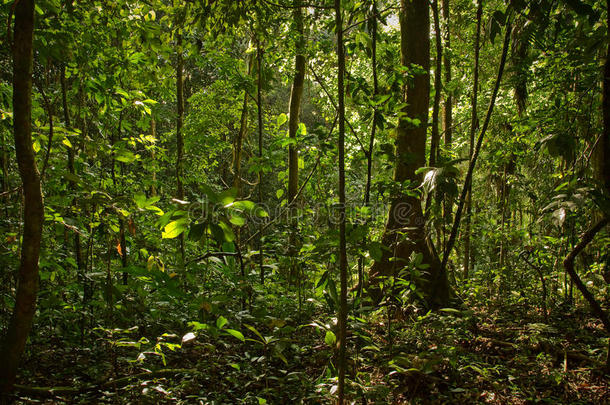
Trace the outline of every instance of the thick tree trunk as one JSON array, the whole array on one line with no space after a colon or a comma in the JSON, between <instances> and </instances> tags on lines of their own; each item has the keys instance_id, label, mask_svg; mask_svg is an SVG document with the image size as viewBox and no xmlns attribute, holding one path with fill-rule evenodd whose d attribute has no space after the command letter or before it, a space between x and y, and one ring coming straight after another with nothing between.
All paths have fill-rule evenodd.
<instances>
[{"instance_id":1,"label":"thick tree trunk","mask_svg":"<svg viewBox=\"0 0 610 405\"><path fill-rule=\"evenodd\" d=\"M344 146L345 130L344 82L345 68L345 58L343 40L343 30L341 8L341 0L335 0L335 15L337 38L337 50L338 72L337 76L339 135L338 139L339 167L339 213L340 217L339 228L340 239L339 246L340 295L339 322L339 348L338 377L338 404L343 405L345 397L345 379L347 364L346 358L347 301L347 261L345 204L346 200L345 193L345 150Z\"/></svg>"},{"instance_id":2,"label":"thick tree trunk","mask_svg":"<svg viewBox=\"0 0 610 405\"><path fill-rule=\"evenodd\" d=\"M40 249L44 210L39 174L32 145L31 132L31 116L32 64L33 56L32 47L34 23L34 0L20 0L15 6L13 65L13 116L14 136L17 161L23 185L24 202L23 220L24 224L19 275L15 306L0 352L2 363L0 370L0 392L8 394L12 390L21 356L22 356L35 312L38 283L38 264Z\"/></svg>"},{"instance_id":3,"label":"thick tree trunk","mask_svg":"<svg viewBox=\"0 0 610 405\"><path fill-rule=\"evenodd\" d=\"M401 64L406 67L416 64L422 67L425 73L417 75L403 89L403 99L407 104L402 112L412 120L419 120L419 124L415 125L402 118L397 129L396 156L394 179L398 183L410 182L409 188L416 188L421 182L421 177L415 170L426 165L425 156L430 86L429 79L430 58L429 45L429 13L428 2L424 0L401 0L400 22L401 34ZM376 284L380 277L397 275L399 269L408 263L412 253L421 253L425 264L430 265L420 287L431 307L447 305L449 298L449 290L446 274L441 272L440 262L426 236L421 196L413 196L413 190L405 190L392 199L382 243L391 249L384 251L381 260L375 262L371 268L369 279L371 296L377 301L381 296Z\"/></svg>"}]
</instances>

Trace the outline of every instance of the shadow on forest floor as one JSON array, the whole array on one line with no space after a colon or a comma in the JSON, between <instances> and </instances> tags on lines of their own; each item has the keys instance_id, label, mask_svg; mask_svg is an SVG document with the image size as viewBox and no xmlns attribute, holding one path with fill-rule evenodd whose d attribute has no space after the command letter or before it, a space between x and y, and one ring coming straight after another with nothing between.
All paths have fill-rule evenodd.
<instances>
[{"instance_id":1,"label":"shadow on forest floor","mask_svg":"<svg viewBox=\"0 0 610 405\"><path fill-rule=\"evenodd\" d=\"M84 346L74 347L58 336L39 334L31 344L21 377L20 401L24 403L185 403L221 404L244 403L330 403L335 387L334 369L335 343L331 319L325 324L319 320L300 327L290 319L267 318L252 328L227 329L227 319L210 325L200 324L197 331L154 334L144 337L137 328L99 331L97 339L91 338ZM600 324L590 319L584 310L550 316L548 323L541 323L541 316L513 306L493 310L478 308L466 311L446 310L394 321L390 348L383 310L363 318L354 318L351 323L350 398L356 403L376 404L393 403L478 403L503 404L555 403L608 403L610 399L609 378L599 371L605 357L606 339ZM51 392L46 387L65 387Z\"/></svg>"}]
</instances>

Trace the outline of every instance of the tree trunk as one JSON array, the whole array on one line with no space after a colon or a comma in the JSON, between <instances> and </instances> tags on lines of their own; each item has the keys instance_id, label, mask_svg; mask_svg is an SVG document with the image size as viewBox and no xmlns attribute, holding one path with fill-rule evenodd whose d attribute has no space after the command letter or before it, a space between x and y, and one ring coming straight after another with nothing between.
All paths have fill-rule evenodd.
<instances>
[{"instance_id":1,"label":"tree trunk","mask_svg":"<svg viewBox=\"0 0 610 405\"><path fill-rule=\"evenodd\" d=\"M475 133L478 126L477 105L478 101L479 71L479 58L482 11L482 0L478 0L476 18L476 33L474 46L475 50L473 74L473 89L471 115L471 123L469 135L469 159L472 159L474 149L475 137ZM468 279L470 266L470 244L472 201L472 182L467 183L466 206L465 224L464 237L464 260L463 264L464 268L464 279Z\"/></svg>"},{"instance_id":2,"label":"tree trunk","mask_svg":"<svg viewBox=\"0 0 610 405\"><path fill-rule=\"evenodd\" d=\"M180 200L184 200L183 171L183 165L184 143L183 134L184 104L184 93L182 42L182 35L178 32L177 43L177 52L176 77L177 110L176 127L176 145L177 149L176 172L176 198ZM184 267L185 259L184 233L179 234L179 249L181 261L181 267Z\"/></svg>"},{"instance_id":3,"label":"tree trunk","mask_svg":"<svg viewBox=\"0 0 610 405\"><path fill-rule=\"evenodd\" d=\"M439 143L440 139L439 130L439 115L441 95L442 85L442 57L443 53L441 39L441 34L438 7L438 0L434 0L431 4L435 30L435 46L436 50L434 80L434 96L432 116L432 129L429 159L429 167L435 167L438 157Z\"/></svg>"},{"instance_id":4,"label":"tree trunk","mask_svg":"<svg viewBox=\"0 0 610 405\"><path fill-rule=\"evenodd\" d=\"M341 8L341 0L335 0L335 19L336 23L338 74L337 74L339 135L338 139L339 167L339 213L340 217L339 228L340 239L339 247L340 297L339 320L339 351L338 374L338 404L343 405L345 397L345 379L347 364L346 360L347 298L347 259L346 236L345 197L345 147L344 149L345 134L344 78L345 70L345 57L343 43L343 30Z\"/></svg>"},{"instance_id":5,"label":"tree trunk","mask_svg":"<svg viewBox=\"0 0 610 405\"><path fill-rule=\"evenodd\" d=\"M157 196L157 186L156 188L157 180L157 175L156 177L157 172L156 163L154 163L152 175L152 183L150 189L151 196ZM157 140L156 127L156 121L153 113L151 116L151 135L155 141ZM155 162L156 158L156 154L155 149L152 149L151 156L152 161Z\"/></svg>"},{"instance_id":6,"label":"tree trunk","mask_svg":"<svg viewBox=\"0 0 610 405\"><path fill-rule=\"evenodd\" d=\"M574 262L578 254L585 249L588 244L592 242L596 234L604 228L610 221L609 217L604 217L584 233L580 241L565 258L563 264L567 274L568 274L591 308L592 312L602 321L606 333L610 334L610 319L599 303L581 280L574 268ZM610 372L610 345L607 355L606 368Z\"/></svg>"},{"instance_id":7,"label":"tree trunk","mask_svg":"<svg viewBox=\"0 0 610 405\"><path fill-rule=\"evenodd\" d=\"M451 48L449 23L450 13L449 0L442 0L442 14L444 30L443 35L444 42L443 53L444 64L443 65L445 90L443 108L443 118L444 144L445 150L449 151L452 143L453 123L452 105L453 103L452 93L449 86L452 79L451 64ZM446 226L451 223L451 214L453 203L453 198L446 197L443 203L443 218L444 216L442 236L443 242L443 250L445 249L446 239Z\"/></svg>"},{"instance_id":8,"label":"tree trunk","mask_svg":"<svg viewBox=\"0 0 610 405\"><path fill-rule=\"evenodd\" d=\"M442 15L445 29L444 34L444 50L443 54L444 62L444 73L445 87L452 81L451 62L451 48L449 24L450 14L449 0L442 0ZM445 141L445 147L447 150L451 146L453 125L452 118L452 103L453 105L452 94L450 91L446 90L444 102L444 116L443 125Z\"/></svg>"},{"instance_id":9,"label":"tree trunk","mask_svg":"<svg viewBox=\"0 0 610 405\"><path fill-rule=\"evenodd\" d=\"M234 175L233 182L233 186L237 191L237 196L241 196L241 159L243 143L247 135L248 127L248 92L244 89L243 103L241 113L239 131L236 138L235 137L233 152L233 169ZM251 67L253 62L251 54L246 60L247 68L247 76L250 76L251 72Z\"/></svg>"},{"instance_id":10,"label":"tree trunk","mask_svg":"<svg viewBox=\"0 0 610 405\"><path fill-rule=\"evenodd\" d=\"M401 183L410 182L409 189L396 195L392 199L382 242L390 251L384 250L381 260L375 262L371 268L369 279L371 296L375 301L380 299L380 292L376 285L380 277L398 275L396 264L403 267L409 260L412 253L422 253L424 263L430 266L419 287L430 305L435 307L446 305L449 299L449 289L445 272L441 273L440 262L426 236L421 196L413 195L413 189L421 184L421 177L415 170L426 165L425 154L430 85L429 80L430 57L429 48L429 15L428 2L424 0L401 0L400 22L401 36L401 64L406 67L416 64L422 67L425 73L417 75L403 87L403 99L407 104L402 111L405 116L419 121L419 125L415 125L405 119L401 119L397 128L396 155L394 181ZM394 256L398 260L391 260Z\"/></svg>"},{"instance_id":11,"label":"tree trunk","mask_svg":"<svg viewBox=\"0 0 610 405\"><path fill-rule=\"evenodd\" d=\"M610 191L610 41L608 43L606 61L604 66L603 89L603 125L604 123L603 134L601 140L601 147L603 155L602 175L606 190ZM607 21L608 27L607 39L610 39L610 11L608 11ZM610 10L610 0L606 0L607 10Z\"/></svg>"},{"instance_id":12,"label":"tree trunk","mask_svg":"<svg viewBox=\"0 0 610 405\"><path fill-rule=\"evenodd\" d=\"M300 112L306 65L305 56L305 41L301 0L293 0L293 21L295 26L296 36L295 46L296 50L295 63L295 69L290 98L289 109L289 138L295 142L289 144L288 169L288 202L293 202L298 192L298 180L299 176L298 159L298 146L296 142L300 118ZM289 210L289 215L291 223L291 230L289 240L289 254L291 259L290 280L300 280L298 272L299 267L296 262L296 257L298 249L297 242L297 238L298 224L295 205Z\"/></svg>"},{"instance_id":13,"label":"tree trunk","mask_svg":"<svg viewBox=\"0 0 610 405\"><path fill-rule=\"evenodd\" d=\"M369 207L370 201L370 192L372 180L372 168L374 153L374 146L376 134L376 130L379 113L376 106L373 106L373 116L369 141L368 151L366 151L367 163L367 173L364 196L364 205ZM371 11L371 67L373 79L373 99L378 95L377 57L377 1L373 0ZM361 254L358 261L358 273L357 296L361 297L364 284L364 258ZM363 243L366 243L366 235L363 239Z\"/></svg>"},{"instance_id":14,"label":"tree trunk","mask_svg":"<svg viewBox=\"0 0 610 405\"><path fill-rule=\"evenodd\" d=\"M304 52L305 43L302 10L300 0L294 0L294 4L293 19L295 26L297 38L296 42L295 71L291 91L289 109L289 137L296 141L300 117L300 112L305 73L306 64ZM298 149L296 143L289 144L289 168L288 201L291 202L295 197L298 191Z\"/></svg>"},{"instance_id":15,"label":"tree trunk","mask_svg":"<svg viewBox=\"0 0 610 405\"><path fill-rule=\"evenodd\" d=\"M12 391L21 356L22 356L35 312L38 283L38 264L44 215L44 209L39 174L32 145L31 132L31 109L32 71L33 55L32 48L34 24L34 0L20 0L15 5L13 63L13 114L14 137L18 167L23 186L24 202L23 220L24 224L18 285L15 305L0 352L2 363L0 370L0 392L4 394Z\"/></svg>"},{"instance_id":16,"label":"tree trunk","mask_svg":"<svg viewBox=\"0 0 610 405\"><path fill-rule=\"evenodd\" d=\"M82 255L80 236L79 232L74 232L74 237L73 241L74 245L74 253L77 265L78 281L84 285L85 266ZM60 80L62 95L62 104L64 116L64 123L67 130L71 130L71 124L67 100L67 88L65 74L65 66L62 66ZM68 168L69 172L73 177L76 175L75 164L74 147L70 147L67 149L68 153ZM74 215L78 211L77 204L77 199L75 195L71 202L70 215ZM70 180L68 185L69 189L73 194L76 191L75 182Z\"/></svg>"},{"instance_id":17,"label":"tree trunk","mask_svg":"<svg viewBox=\"0 0 610 405\"><path fill-rule=\"evenodd\" d=\"M258 139L258 151L259 165L262 165L263 147L263 117L262 94L262 77L263 55L263 50L261 46L260 39L257 39L257 99ZM262 221L260 221L259 226L258 244L259 252L258 259L260 279L261 284L264 284L265 273L263 263L263 237L264 225ZM262 190L263 184L263 173L261 168L259 168L258 177L258 198L259 204L263 204L263 194Z\"/></svg>"},{"instance_id":18,"label":"tree trunk","mask_svg":"<svg viewBox=\"0 0 610 405\"><path fill-rule=\"evenodd\" d=\"M482 144L486 132L492 115L504 70L510 41L510 24L507 22L502 52L497 75L489 106L471 158L463 187L460 196L450 236L445 249L441 266L445 270L449 256L454 246L461 220L461 217L469 185L472 180L472 177L476 163Z\"/></svg>"}]
</instances>

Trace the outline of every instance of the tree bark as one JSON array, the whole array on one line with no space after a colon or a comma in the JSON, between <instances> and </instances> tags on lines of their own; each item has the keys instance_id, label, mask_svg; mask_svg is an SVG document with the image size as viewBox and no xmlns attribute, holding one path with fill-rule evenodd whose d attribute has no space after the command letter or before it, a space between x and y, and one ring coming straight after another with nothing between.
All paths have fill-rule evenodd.
<instances>
[{"instance_id":1,"label":"tree bark","mask_svg":"<svg viewBox=\"0 0 610 405\"><path fill-rule=\"evenodd\" d=\"M412 120L419 120L418 126L401 117L397 130L396 155L394 181L401 184L408 182L410 190L401 192L392 198L388 217L382 241L391 251L384 250L381 260L375 262L369 272L369 291L373 299L379 301L381 292L376 285L380 277L396 276L398 272L396 265L402 266L409 261L412 253L420 253L424 256L422 263L430 265L419 286L430 306L435 307L446 305L449 299L449 290L446 274L441 273L440 262L427 238L421 196L415 194L413 189L421 184L421 176L415 171L426 164L425 155L430 87L429 78L430 61L429 36L429 15L428 2L424 0L401 0L400 20L401 40L401 65L407 67L415 64L423 67L424 73L417 75L403 87L403 100L407 103L401 112Z\"/></svg>"},{"instance_id":2,"label":"tree bark","mask_svg":"<svg viewBox=\"0 0 610 405\"><path fill-rule=\"evenodd\" d=\"M339 166L339 214L340 218L339 225L339 258L340 286L339 331L338 394L338 404L343 405L345 398L345 379L347 364L346 360L347 298L347 256L346 239L345 194L345 118L344 91L345 59L343 40L343 29L341 9L341 0L335 0L335 15L337 42L337 52L338 72L337 76L339 133L338 140Z\"/></svg>"},{"instance_id":3,"label":"tree bark","mask_svg":"<svg viewBox=\"0 0 610 405\"><path fill-rule=\"evenodd\" d=\"M32 49L34 24L34 0L20 0L15 6L13 62L13 114L14 137L18 167L23 186L24 202L23 220L24 224L18 285L15 305L0 352L2 363L0 370L0 392L6 394L12 391L19 363L22 356L35 312L38 286L38 264L44 215L44 209L39 174L32 145L31 132L31 101L33 53Z\"/></svg>"}]
</instances>

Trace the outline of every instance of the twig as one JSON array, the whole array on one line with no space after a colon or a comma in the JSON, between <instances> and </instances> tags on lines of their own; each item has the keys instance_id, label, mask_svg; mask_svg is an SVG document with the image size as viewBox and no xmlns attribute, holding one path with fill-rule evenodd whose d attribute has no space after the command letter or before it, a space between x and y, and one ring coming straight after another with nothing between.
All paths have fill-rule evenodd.
<instances>
[{"instance_id":1,"label":"twig","mask_svg":"<svg viewBox=\"0 0 610 405\"><path fill-rule=\"evenodd\" d=\"M240 255L236 252L207 252L205 254L190 260L186 263L187 265L192 263L195 262L200 261L209 257L215 257L234 256L238 256Z\"/></svg>"}]
</instances>

